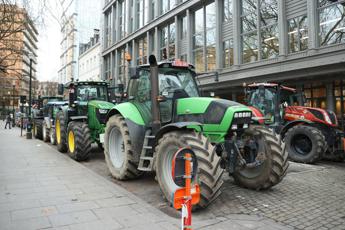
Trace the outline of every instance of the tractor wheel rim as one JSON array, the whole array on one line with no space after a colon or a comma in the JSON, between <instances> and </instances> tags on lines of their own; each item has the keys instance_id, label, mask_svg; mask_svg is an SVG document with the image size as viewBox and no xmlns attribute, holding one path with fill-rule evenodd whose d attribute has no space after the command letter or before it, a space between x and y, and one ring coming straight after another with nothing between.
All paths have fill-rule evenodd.
<instances>
[{"instance_id":1,"label":"tractor wheel rim","mask_svg":"<svg viewBox=\"0 0 345 230\"><path fill-rule=\"evenodd\" d=\"M297 154L305 155L309 154L312 150L312 142L309 137L303 134L299 134L297 135L296 135L292 138L291 145L295 152L299 153Z\"/></svg>"},{"instance_id":2,"label":"tractor wheel rim","mask_svg":"<svg viewBox=\"0 0 345 230\"><path fill-rule=\"evenodd\" d=\"M60 126L60 122L58 119L56 122L56 135L57 143L60 144L61 143L61 139Z\"/></svg>"},{"instance_id":3,"label":"tractor wheel rim","mask_svg":"<svg viewBox=\"0 0 345 230\"><path fill-rule=\"evenodd\" d=\"M180 188L174 181L174 180L172 176L172 164L174 156L178 150L179 148L176 146L169 146L166 152L162 157L163 157L162 161L162 165L157 167L161 167L162 170L161 171L162 175L163 183L166 183L168 192L171 194L179 188Z\"/></svg>"},{"instance_id":4,"label":"tractor wheel rim","mask_svg":"<svg viewBox=\"0 0 345 230\"><path fill-rule=\"evenodd\" d=\"M125 151L123 138L121 133L118 129L114 127L110 132L109 139L109 151L110 159L115 168L121 168L124 162L125 158Z\"/></svg>"},{"instance_id":5,"label":"tractor wheel rim","mask_svg":"<svg viewBox=\"0 0 345 230\"><path fill-rule=\"evenodd\" d=\"M55 140L54 139L53 131L51 129L50 134L50 140L52 144L53 144Z\"/></svg>"},{"instance_id":6,"label":"tractor wheel rim","mask_svg":"<svg viewBox=\"0 0 345 230\"><path fill-rule=\"evenodd\" d=\"M47 135L46 134L46 126L44 124L43 129L43 137L45 140Z\"/></svg>"},{"instance_id":7,"label":"tractor wheel rim","mask_svg":"<svg viewBox=\"0 0 345 230\"><path fill-rule=\"evenodd\" d=\"M73 131L69 131L68 138L68 144L69 150L72 154L74 152L75 148L75 139Z\"/></svg>"},{"instance_id":8,"label":"tractor wheel rim","mask_svg":"<svg viewBox=\"0 0 345 230\"><path fill-rule=\"evenodd\" d=\"M249 138L254 141L255 144L257 148L254 154L252 153L248 153L243 156L242 156L246 161L247 165L239 170L240 174L247 178L255 178L261 175L261 172L267 163L267 159L257 165L255 165L255 161L257 161L258 155L258 153L263 154L264 158L267 158L266 153L267 150L265 141L262 136L257 136L252 134L248 134L247 138ZM251 165L250 167L248 166Z\"/></svg>"}]
</instances>

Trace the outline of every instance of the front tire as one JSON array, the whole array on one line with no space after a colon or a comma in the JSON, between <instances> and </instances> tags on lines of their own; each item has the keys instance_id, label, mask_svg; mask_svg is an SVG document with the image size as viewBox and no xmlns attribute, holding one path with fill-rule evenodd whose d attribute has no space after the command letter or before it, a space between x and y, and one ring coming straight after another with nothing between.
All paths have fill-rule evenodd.
<instances>
[{"instance_id":1,"label":"front tire","mask_svg":"<svg viewBox=\"0 0 345 230\"><path fill-rule=\"evenodd\" d=\"M55 128L52 127L50 130L49 135L50 133L50 137L49 140L50 138L50 142L52 145L56 145L56 133Z\"/></svg>"},{"instance_id":2,"label":"front tire","mask_svg":"<svg viewBox=\"0 0 345 230\"><path fill-rule=\"evenodd\" d=\"M42 128L42 133L43 141L45 142L49 142L49 129L48 129L46 121L43 121Z\"/></svg>"},{"instance_id":3,"label":"front tire","mask_svg":"<svg viewBox=\"0 0 345 230\"><path fill-rule=\"evenodd\" d=\"M66 137L67 129L66 129L64 113L61 111L59 112L58 112L56 116L55 127L56 139L58 152L59 151L63 153L67 152L67 141Z\"/></svg>"},{"instance_id":4,"label":"front tire","mask_svg":"<svg viewBox=\"0 0 345 230\"><path fill-rule=\"evenodd\" d=\"M327 148L327 144L324 136L320 130L314 127L302 125L297 125L288 130L285 136L285 140L286 146L289 156L292 161L303 163L314 163L318 161L323 155Z\"/></svg>"},{"instance_id":5,"label":"front tire","mask_svg":"<svg viewBox=\"0 0 345 230\"><path fill-rule=\"evenodd\" d=\"M162 192L170 204L173 204L172 195L177 188L179 188L174 182L172 176L172 161L175 154L180 148L189 147L195 152L198 164L198 170L195 179L196 183L199 184L201 192L200 197L200 201L197 207L202 208L207 206L220 195L221 191L220 190L223 184L222 175L224 170L220 166L220 159L217 155L214 148L206 137L199 133L192 131L175 131L164 134L156 147L155 155L156 159L155 163L156 175Z\"/></svg>"},{"instance_id":6,"label":"front tire","mask_svg":"<svg viewBox=\"0 0 345 230\"><path fill-rule=\"evenodd\" d=\"M250 128L245 131L244 135L248 138L252 138L255 142L257 149L255 160L261 160L262 164L258 165L253 164L249 167L245 166L236 170L233 175L235 182L241 186L247 188L257 190L267 189L279 183L283 178L286 174L288 166L288 154L285 150L285 144L281 140L280 136L273 131L263 126L254 126L253 124ZM249 162L246 159L246 163L252 163L254 162Z\"/></svg>"},{"instance_id":7,"label":"front tire","mask_svg":"<svg viewBox=\"0 0 345 230\"><path fill-rule=\"evenodd\" d=\"M121 115L115 115L110 117L106 125L105 134L104 151L106 163L110 172L115 179L122 180L132 179L136 178L142 174L137 168L139 164L134 160L136 159L135 154L133 151L132 143L130 139L129 132L127 125L124 119Z\"/></svg>"},{"instance_id":8,"label":"front tire","mask_svg":"<svg viewBox=\"0 0 345 230\"><path fill-rule=\"evenodd\" d=\"M77 161L82 161L87 160L90 154L92 148L91 144L92 144L90 129L89 130L88 125L82 122L70 122L67 131L68 153L71 158Z\"/></svg>"}]
</instances>

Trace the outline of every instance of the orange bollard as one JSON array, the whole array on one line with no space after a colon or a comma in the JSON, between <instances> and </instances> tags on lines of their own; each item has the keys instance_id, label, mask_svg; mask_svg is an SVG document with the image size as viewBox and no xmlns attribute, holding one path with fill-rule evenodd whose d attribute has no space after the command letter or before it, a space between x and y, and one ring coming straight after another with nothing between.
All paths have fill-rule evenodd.
<instances>
[{"instance_id":1,"label":"orange bollard","mask_svg":"<svg viewBox=\"0 0 345 230\"><path fill-rule=\"evenodd\" d=\"M185 194L186 198L185 203L187 210L187 217L184 217L184 224L183 229L186 230L191 230L192 228L192 216L191 212L192 208L191 186L191 170L192 156L190 153L186 153L185 156L185 181L186 179Z\"/></svg>"}]
</instances>

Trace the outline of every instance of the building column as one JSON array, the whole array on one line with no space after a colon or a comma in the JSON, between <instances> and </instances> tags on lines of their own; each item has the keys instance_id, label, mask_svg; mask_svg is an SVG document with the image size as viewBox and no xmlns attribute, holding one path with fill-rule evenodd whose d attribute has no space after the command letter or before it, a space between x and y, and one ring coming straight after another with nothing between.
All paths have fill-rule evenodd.
<instances>
[{"instance_id":1,"label":"building column","mask_svg":"<svg viewBox=\"0 0 345 230\"><path fill-rule=\"evenodd\" d=\"M192 52L193 47L192 36L192 17L191 13L189 9L186 10L187 24L187 62L195 64L193 61Z\"/></svg>"},{"instance_id":2,"label":"building column","mask_svg":"<svg viewBox=\"0 0 345 230\"><path fill-rule=\"evenodd\" d=\"M131 66L134 67L136 66L137 56L137 48L135 40L133 38L132 43L132 57Z\"/></svg>"},{"instance_id":3,"label":"building column","mask_svg":"<svg viewBox=\"0 0 345 230\"><path fill-rule=\"evenodd\" d=\"M319 22L318 24L317 5L317 1L313 0L307 0L307 8L308 28L308 37L309 35L308 42L308 49L310 49L312 50L317 48L318 46L319 41L318 40L318 34L319 28L318 30Z\"/></svg>"},{"instance_id":4,"label":"building column","mask_svg":"<svg viewBox=\"0 0 345 230\"><path fill-rule=\"evenodd\" d=\"M179 23L178 16L175 16L175 44L175 59L179 59L180 55L179 53L179 49L180 41L179 43L181 31L182 27L181 29L181 24Z\"/></svg>"},{"instance_id":5,"label":"building column","mask_svg":"<svg viewBox=\"0 0 345 230\"><path fill-rule=\"evenodd\" d=\"M133 32L137 30L139 26L138 21L139 23L138 16L138 8L137 1L139 0L133 0L133 13L132 11L133 15Z\"/></svg>"},{"instance_id":6,"label":"building column","mask_svg":"<svg viewBox=\"0 0 345 230\"><path fill-rule=\"evenodd\" d=\"M155 18L157 18L160 14L161 5L161 1L159 0L155 0Z\"/></svg>"},{"instance_id":7,"label":"building column","mask_svg":"<svg viewBox=\"0 0 345 230\"><path fill-rule=\"evenodd\" d=\"M235 0L234 2L233 0L233 37L234 45L233 49L234 61L234 67L236 67L238 68L242 61L241 60L241 36L241 20L240 15L241 9L240 1Z\"/></svg>"},{"instance_id":8,"label":"building column","mask_svg":"<svg viewBox=\"0 0 345 230\"><path fill-rule=\"evenodd\" d=\"M330 83L326 83L326 94L327 106L327 110L335 111L335 102L334 91L334 87L332 82L328 82Z\"/></svg>"},{"instance_id":9,"label":"building column","mask_svg":"<svg viewBox=\"0 0 345 230\"><path fill-rule=\"evenodd\" d=\"M113 78L114 86L119 85L117 84L121 83L117 77L119 76L119 69L116 67L118 67L119 59L118 51L117 49L110 55L115 57L111 59L113 60L111 65L114 65L114 68L112 68L111 72L115 74L112 75Z\"/></svg>"},{"instance_id":10,"label":"building column","mask_svg":"<svg viewBox=\"0 0 345 230\"><path fill-rule=\"evenodd\" d=\"M159 31L158 27L155 27L154 38L154 55L155 55L157 60L160 60L159 53L160 53L159 50L160 49L159 44Z\"/></svg>"},{"instance_id":11,"label":"building column","mask_svg":"<svg viewBox=\"0 0 345 230\"><path fill-rule=\"evenodd\" d=\"M287 46L288 48L287 30L286 13L285 0L278 0L278 29L279 49L279 57L280 55L281 59L285 59L285 57L288 53L288 51Z\"/></svg>"},{"instance_id":12,"label":"building column","mask_svg":"<svg viewBox=\"0 0 345 230\"><path fill-rule=\"evenodd\" d=\"M119 13L121 9L119 9L120 7L119 1L116 1L116 7L114 13L115 11L114 19L115 17L115 24L116 32L115 37L116 35L115 41L112 42L115 42L117 41L120 40L121 31L120 30L119 15Z\"/></svg>"},{"instance_id":13,"label":"building column","mask_svg":"<svg viewBox=\"0 0 345 230\"><path fill-rule=\"evenodd\" d=\"M223 53L224 51L222 47L223 47L222 36L222 27L223 9L223 0L215 0L216 18L216 39L215 37L216 45L216 70L218 70L222 68L223 64Z\"/></svg>"}]
</instances>

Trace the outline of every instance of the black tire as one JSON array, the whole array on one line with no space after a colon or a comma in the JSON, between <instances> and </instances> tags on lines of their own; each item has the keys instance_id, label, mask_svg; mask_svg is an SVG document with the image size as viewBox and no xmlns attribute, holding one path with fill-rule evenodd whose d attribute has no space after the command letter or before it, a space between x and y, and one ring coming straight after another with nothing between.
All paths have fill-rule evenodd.
<instances>
[{"instance_id":1,"label":"black tire","mask_svg":"<svg viewBox=\"0 0 345 230\"><path fill-rule=\"evenodd\" d=\"M322 159L335 162L344 162L345 158L345 154L343 150L337 150L332 152L328 150L324 153L324 154L322 158Z\"/></svg>"},{"instance_id":2,"label":"black tire","mask_svg":"<svg viewBox=\"0 0 345 230\"><path fill-rule=\"evenodd\" d=\"M285 135L284 139L286 144L286 148L289 154L289 158L293 161L303 163L314 163L318 161L322 157L326 150L327 144L324 136L320 130L314 127L302 125L298 125L289 129Z\"/></svg>"},{"instance_id":3,"label":"black tire","mask_svg":"<svg viewBox=\"0 0 345 230\"><path fill-rule=\"evenodd\" d=\"M221 194L221 188L223 183L222 176L224 171L220 166L220 157L217 156L214 146L212 146L208 139L200 133L197 133L193 131L183 130L185 131L175 131L164 134L155 149L155 164L156 176L162 192L170 204L173 204L172 196L173 192L179 187L174 182L171 174L172 170L172 158L179 148L190 147L195 152L198 163L198 170L194 181L199 184L201 193L200 196L200 201L196 208L204 208L208 205Z\"/></svg>"},{"instance_id":4,"label":"black tire","mask_svg":"<svg viewBox=\"0 0 345 230\"><path fill-rule=\"evenodd\" d=\"M49 129L48 129L46 121L44 120L42 124L42 138L44 142L49 142L50 138L49 133Z\"/></svg>"},{"instance_id":5,"label":"black tire","mask_svg":"<svg viewBox=\"0 0 345 230\"><path fill-rule=\"evenodd\" d=\"M132 143L130 139L129 132L127 125L124 119L121 115L115 115L110 117L106 125L104 143L104 151L106 163L111 174L115 179L121 180L125 180L132 179L136 178L142 174L137 168L139 163L134 160L138 158L138 153L134 153L133 150ZM120 146L121 149L117 148L116 150L116 146Z\"/></svg>"},{"instance_id":6,"label":"black tire","mask_svg":"<svg viewBox=\"0 0 345 230\"><path fill-rule=\"evenodd\" d=\"M67 131L68 149L68 155L73 159L77 161L83 161L88 159L92 148L92 142L90 128L89 130L88 125L82 122L73 122L73 121L69 123ZM73 140L69 137L73 134Z\"/></svg>"},{"instance_id":7,"label":"black tire","mask_svg":"<svg viewBox=\"0 0 345 230\"><path fill-rule=\"evenodd\" d=\"M239 185L243 187L251 189L258 190L268 189L277 184L283 179L286 174L289 163L288 162L288 154L285 149L285 144L281 140L280 136L278 135L272 130L264 126L257 126L253 125L245 131L245 136L254 138L258 150L257 153L263 153L264 159L262 164L257 166L237 168L233 175L235 182Z\"/></svg>"},{"instance_id":8,"label":"black tire","mask_svg":"<svg viewBox=\"0 0 345 230\"><path fill-rule=\"evenodd\" d=\"M58 152L59 151L63 153L67 152L67 128L65 123L66 121L64 115L65 114L61 111L59 111L56 116L55 125L56 140Z\"/></svg>"},{"instance_id":9,"label":"black tire","mask_svg":"<svg viewBox=\"0 0 345 230\"><path fill-rule=\"evenodd\" d=\"M35 119L33 123L33 133L35 138L38 139L42 140L43 139L42 126L42 120L38 119Z\"/></svg>"},{"instance_id":10,"label":"black tire","mask_svg":"<svg viewBox=\"0 0 345 230\"><path fill-rule=\"evenodd\" d=\"M56 133L54 132L56 132L54 127L51 127L50 131L49 132L50 137L49 140L50 138L50 142L52 145L56 145Z\"/></svg>"}]
</instances>

